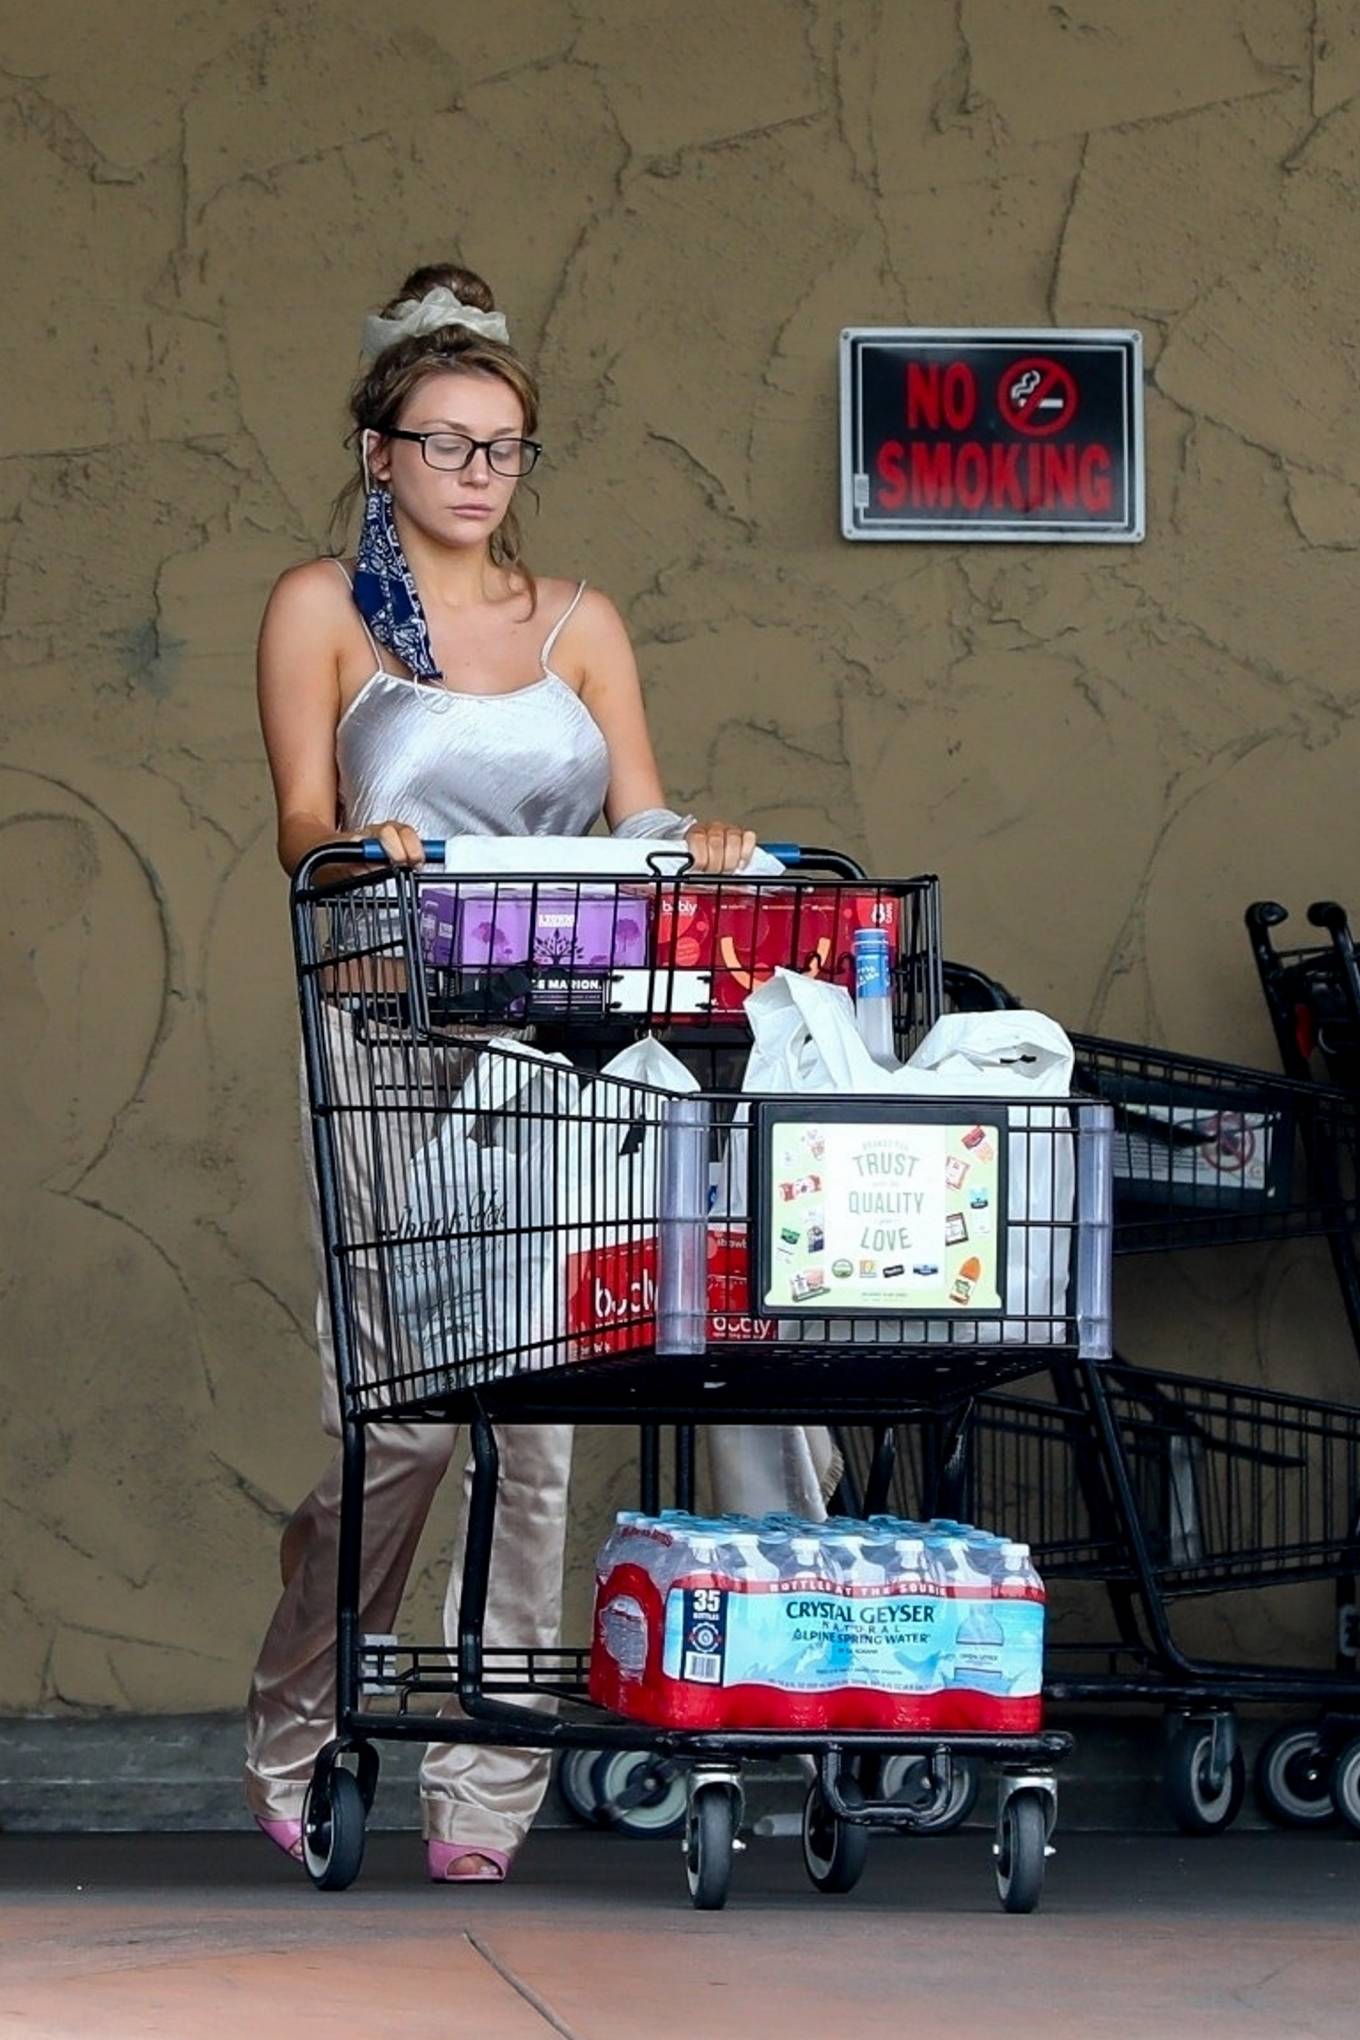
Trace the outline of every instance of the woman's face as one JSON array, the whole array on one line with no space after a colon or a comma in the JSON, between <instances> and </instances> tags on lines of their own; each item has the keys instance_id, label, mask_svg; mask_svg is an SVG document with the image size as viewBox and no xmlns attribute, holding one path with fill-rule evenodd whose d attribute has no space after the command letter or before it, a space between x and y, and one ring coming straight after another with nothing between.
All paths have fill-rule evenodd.
<instances>
[{"instance_id":1,"label":"woman's face","mask_svg":"<svg viewBox=\"0 0 1360 2040\"><path fill-rule=\"evenodd\" d=\"M463 468L431 464L461 457L467 448L440 444L458 435L483 442L524 437L524 411L516 392L496 375L455 369L428 375L408 397L398 418L399 431L436 435L423 446L405 439L375 435L369 440L369 466L374 478L390 488L395 505L421 532L438 544L459 548L484 544L504 519L518 480L495 472L482 445Z\"/></svg>"}]
</instances>

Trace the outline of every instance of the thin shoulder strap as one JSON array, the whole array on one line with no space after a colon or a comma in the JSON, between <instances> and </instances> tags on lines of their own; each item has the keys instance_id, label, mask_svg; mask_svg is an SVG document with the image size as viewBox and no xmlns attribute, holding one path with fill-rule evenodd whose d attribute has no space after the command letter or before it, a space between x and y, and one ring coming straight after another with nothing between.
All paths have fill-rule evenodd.
<instances>
[{"instance_id":1,"label":"thin shoulder strap","mask_svg":"<svg viewBox=\"0 0 1360 2040\"><path fill-rule=\"evenodd\" d=\"M575 594L567 608L549 633L544 643L541 654L541 663L545 673L549 670L549 662L560 634L576 609L586 589L587 584L583 579L579 584Z\"/></svg>"},{"instance_id":2,"label":"thin shoulder strap","mask_svg":"<svg viewBox=\"0 0 1360 2040\"><path fill-rule=\"evenodd\" d=\"M355 603L355 614L363 629L375 662L375 670L382 672L386 672L380 649L372 635L362 612ZM352 597L353 591L353 582L342 560L336 556L332 561L340 572Z\"/></svg>"}]
</instances>

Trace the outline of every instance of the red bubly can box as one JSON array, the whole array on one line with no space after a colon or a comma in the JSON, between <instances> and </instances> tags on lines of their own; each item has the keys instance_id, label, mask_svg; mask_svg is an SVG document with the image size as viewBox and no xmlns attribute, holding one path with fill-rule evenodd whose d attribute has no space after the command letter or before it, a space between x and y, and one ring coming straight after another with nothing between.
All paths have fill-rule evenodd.
<instances>
[{"instance_id":1,"label":"red bubly can box","mask_svg":"<svg viewBox=\"0 0 1360 2040\"><path fill-rule=\"evenodd\" d=\"M708 974L710 984L709 1010L738 1011L751 991L780 968L829 979L852 989L855 981L854 938L857 929L875 928L885 935L891 960L900 944L900 901L871 888L720 885L714 887L683 886L662 893L656 923L656 958L659 969Z\"/></svg>"},{"instance_id":2,"label":"red bubly can box","mask_svg":"<svg viewBox=\"0 0 1360 2040\"><path fill-rule=\"evenodd\" d=\"M658 1237L654 1233L591 1241L567 1254L565 1271L566 1321L573 1359L589 1359L612 1353L643 1353L655 1348ZM707 1241L707 1340L716 1343L770 1343L777 1337L776 1319L752 1313L747 1229L744 1223L709 1223Z\"/></svg>"}]
</instances>

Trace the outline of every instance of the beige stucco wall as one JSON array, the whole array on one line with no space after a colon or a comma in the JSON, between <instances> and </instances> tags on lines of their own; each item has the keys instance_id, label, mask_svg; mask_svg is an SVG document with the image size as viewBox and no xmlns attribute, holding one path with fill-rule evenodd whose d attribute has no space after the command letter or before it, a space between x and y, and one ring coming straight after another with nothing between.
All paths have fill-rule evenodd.
<instances>
[{"instance_id":1,"label":"beige stucco wall","mask_svg":"<svg viewBox=\"0 0 1360 2040\"><path fill-rule=\"evenodd\" d=\"M5 11L0 487L5 679L0 1017L3 1172L0 1708L232 1705L269 1605L278 1525L320 1463L294 1106L295 1065L285 906L251 690L252 635L272 576L321 543L359 317L414 261L456 251L491 275L548 387L538 563L612 591L633 626L672 795L783 835L844 842L880 871L942 872L949 944L1070 1021L1210 1052L1265 1056L1269 1043L1239 924L1246 900L1356 894L1355 614L1360 523L1355 222L1360 173L1360 10L1346 0L600 0L326 0L51 0ZM835 338L843 323L1139 324L1148 347L1149 540L1139 549L848 546L837 537ZM1357 1382L1316 1255L1216 1257L1124 1288L1130 1350L1347 1393ZM583 1441L578 1552L593 1540L615 1444Z\"/></svg>"}]
</instances>

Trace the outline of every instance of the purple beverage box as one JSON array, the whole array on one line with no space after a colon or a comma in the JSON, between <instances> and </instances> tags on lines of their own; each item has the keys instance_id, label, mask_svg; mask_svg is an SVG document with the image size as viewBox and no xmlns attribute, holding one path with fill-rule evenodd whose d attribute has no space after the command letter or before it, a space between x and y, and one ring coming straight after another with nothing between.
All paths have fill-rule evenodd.
<instances>
[{"instance_id":1,"label":"purple beverage box","mask_svg":"<svg viewBox=\"0 0 1360 2040\"><path fill-rule=\"evenodd\" d=\"M645 967L648 961L649 899L645 893L633 895L610 888L527 886L507 884L492 890L425 886L421 896L421 943L426 962L438 968L481 969L533 964L535 1002L574 1003L576 982L620 969Z\"/></svg>"},{"instance_id":2,"label":"purple beverage box","mask_svg":"<svg viewBox=\"0 0 1360 2040\"><path fill-rule=\"evenodd\" d=\"M420 944L423 957L428 966L447 967L451 964L454 953L458 912L458 894L453 889L425 885L420 890Z\"/></svg>"}]
</instances>

